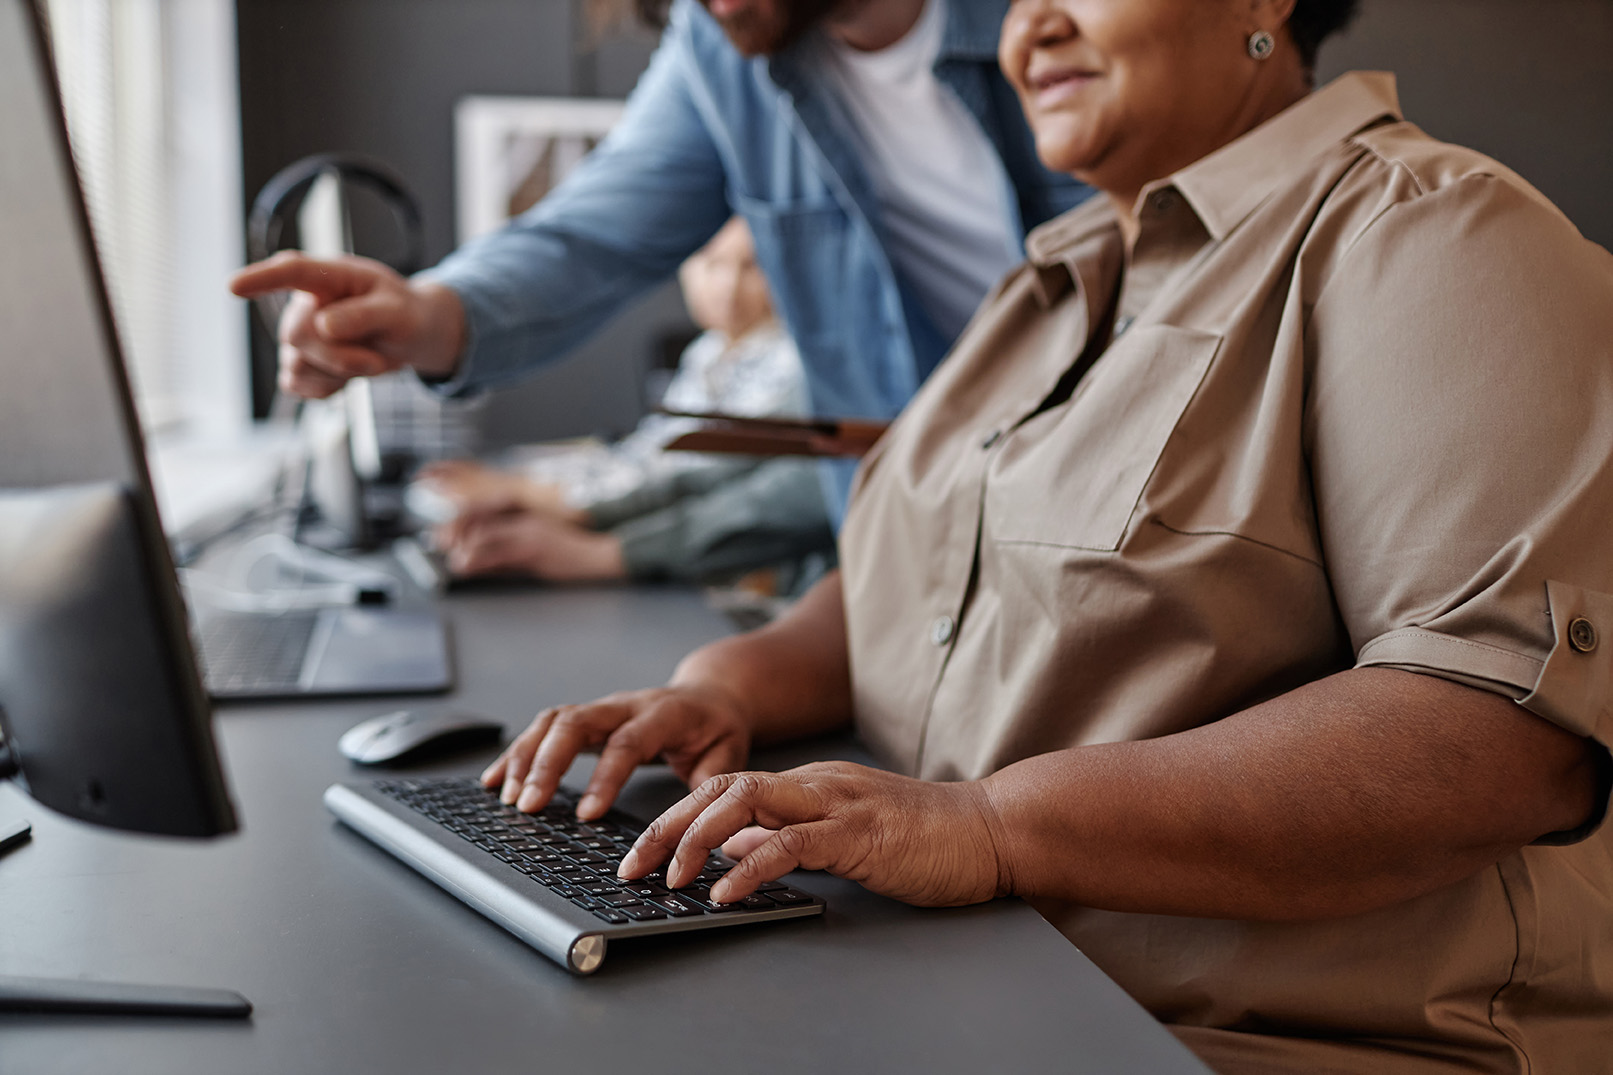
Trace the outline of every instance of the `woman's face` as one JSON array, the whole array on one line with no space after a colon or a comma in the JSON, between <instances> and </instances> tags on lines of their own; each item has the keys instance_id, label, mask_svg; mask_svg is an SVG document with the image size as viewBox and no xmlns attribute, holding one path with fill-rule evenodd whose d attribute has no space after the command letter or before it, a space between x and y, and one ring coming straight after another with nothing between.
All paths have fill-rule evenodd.
<instances>
[{"instance_id":1,"label":"woman's face","mask_svg":"<svg viewBox=\"0 0 1613 1075\"><path fill-rule=\"evenodd\" d=\"M738 217L732 219L699 251L684 263L679 275L686 303L692 318L702 329L717 331L733 341L773 317L766 280L756 262L750 231Z\"/></svg>"},{"instance_id":2,"label":"woman's face","mask_svg":"<svg viewBox=\"0 0 1613 1075\"><path fill-rule=\"evenodd\" d=\"M1019 95L1043 162L1111 194L1133 196L1145 184L1185 166L1244 133L1275 68L1281 58L1283 70L1297 70L1297 58L1280 25L1291 4L1257 0L1014 0L1002 30L999 53L1000 67ZM1278 55L1264 62L1251 59L1246 48L1251 34L1265 28L1278 37Z\"/></svg>"}]
</instances>

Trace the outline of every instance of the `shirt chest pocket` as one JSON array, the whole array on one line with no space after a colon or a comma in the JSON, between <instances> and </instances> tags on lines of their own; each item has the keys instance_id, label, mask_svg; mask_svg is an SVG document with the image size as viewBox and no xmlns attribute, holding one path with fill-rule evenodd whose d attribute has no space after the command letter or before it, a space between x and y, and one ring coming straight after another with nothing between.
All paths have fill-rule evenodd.
<instances>
[{"instance_id":1,"label":"shirt chest pocket","mask_svg":"<svg viewBox=\"0 0 1613 1075\"><path fill-rule=\"evenodd\" d=\"M986 535L999 543L1029 543L1103 551L1118 549L1143 493L1178 422L1197 391L1222 343L1220 335L1170 326L1138 326L1110 347L1077 387L1071 399L1021 423L1003 440L989 468L985 496Z\"/></svg>"},{"instance_id":2,"label":"shirt chest pocket","mask_svg":"<svg viewBox=\"0 0 1613 1075\"><path fill-rule=\"evenodd\" d=\"M737 212L744 217L752 234L758 263L769 281L774 298L798 343L820 346L838 336L842 328L833 314L837 303L822 300L820 296L835 294L847 269L849 247L851 243L850 223L842 207L828 198L800 202L778 203L731 193L730 198Z\"/></svg>"}]
</instances>

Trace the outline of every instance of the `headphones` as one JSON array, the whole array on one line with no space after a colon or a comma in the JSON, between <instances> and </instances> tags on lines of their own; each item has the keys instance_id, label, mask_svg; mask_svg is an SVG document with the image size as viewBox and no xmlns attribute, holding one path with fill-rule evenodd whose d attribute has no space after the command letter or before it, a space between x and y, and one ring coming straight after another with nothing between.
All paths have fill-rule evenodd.
<instances>
[{"instance_id":1,"label":"headphones","mask_svg":"<svg viewBox=\"0 0 1613 1075\"><path fill-rule=\"evenodd\" d=\"M250 261L261 261L276 251L287 221L294 216L312 185L322 176L333 173L340 181L364 187L377 194L396 219L405 242L405 253L390 266L404 276L411 274L423 266L425 243L422 214L417 200L394 171L378 161L352 154L322 153L299 159L276 173L263 187L254 200L248 221L247 243Z\"/></svg>"}]
</instances>

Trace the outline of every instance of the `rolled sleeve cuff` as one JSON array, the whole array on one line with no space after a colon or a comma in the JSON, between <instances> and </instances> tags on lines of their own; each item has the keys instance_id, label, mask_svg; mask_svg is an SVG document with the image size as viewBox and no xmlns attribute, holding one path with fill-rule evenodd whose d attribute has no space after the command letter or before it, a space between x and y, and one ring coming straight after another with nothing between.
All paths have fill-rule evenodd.
<instances>
[{"instance_id":1,"label":"rolled sleeve cuff","mask_svg":"<svg viewBox=\"0 0 1613 1075\"><path fill-rule=\"evenodd\" d=\"M1535 713L1585 737L1594 738L1608 746L1613 718L1613 597L1550 580L1547 587L1555 643L1531 691L1520 703Z\"/></svg>"},{"instance_id":2,"label":"rolled sleeve cuff","mask_svg":"<svg viewBox=\"0 0 1613 1075\"><path fill-rule=\"evenodd\" d=\"M1422 628L1404 628L1383 635L1361 647L1356 667L1388 667L1431 674L1522 700L1541 674L1542 662L1537 659L1495 646Z\"/></svg>"},{"instance_id":3,"label":"rolled sleeve cuff","mask_svg":"<svg viewBox=\"0 0 1613 1075\"><path fill-rule=\"evenodd\" d=\"M1613 739L1613 596L1551 580L1546 583L1554 645L1544 661L1499 647L1419 628L1400 629L1381 636L1362 648L1356 667L1389 667L1435 675L1510 696L1529 711L1573 733L1599 745L1600 784L1597 809L1586 824L1570 832L1550 834L1535 842L1543 844L1567 844L1589 837L1605 820L1613 787L1613 755L1608 752Z\"/></svg>"}]
</instances>

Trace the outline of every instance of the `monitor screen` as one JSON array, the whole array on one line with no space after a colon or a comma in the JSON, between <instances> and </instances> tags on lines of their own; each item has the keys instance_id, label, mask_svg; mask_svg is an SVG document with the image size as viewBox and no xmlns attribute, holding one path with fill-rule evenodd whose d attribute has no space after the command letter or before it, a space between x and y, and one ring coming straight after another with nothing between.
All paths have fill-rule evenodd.
<instances>
[{"instance_id":1,"label":"monitor screen","mask_svg":"<svg viewBox=\"0 0 1613 1075\"><path fill-rule=\"evenodd\" d=\"M53 809L96 823L139 831L204 836L233 830L235 823L211 734L211 711L197 672L183 604L151 491L140 430L67 139L46 39L31 0L0 0L0 229L0 655L0 731L31 795Z\"/></svg>"}]
</instances>

